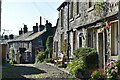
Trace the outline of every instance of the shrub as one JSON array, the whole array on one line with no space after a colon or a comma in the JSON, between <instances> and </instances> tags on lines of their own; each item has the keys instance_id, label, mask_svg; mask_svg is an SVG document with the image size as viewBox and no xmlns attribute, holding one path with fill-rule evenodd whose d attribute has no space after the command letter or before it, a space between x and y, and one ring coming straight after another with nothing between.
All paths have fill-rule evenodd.
<instances>
[{"instance_id":1,"label":"shrub","mask_svg":"<svg viewBox=\"0 0 120 80\"><path fill-rule=\"evenodd\" d=\"M67 68L71 74L74 75L75 77L78 77L78 76L80 77L82 77L84 73L86 67L86 65L82 59L76 59L72 61L73 62L68 64ZM82 75L82 76L79 76L79 75ZM82 73L83 73L83 74Z\"/></svg>"},{"instance_id":2,"label":"shrub","mask_svg":"<svg viewBox=\"0 0 120 80\"><path fill-rule=\"evenodd\" d=\"M85 48L82 47L78 49L73 52L74 56L75 54L76 59L73 60L72 63L69 63L67 68L71 74L73 74L75 77L80 78L82 77L83 79L86 75L85 74L86 71L87 73L87 69L90 69L98 67L95 65L98 65L98 57L97 52L94 48L84 47Z\"/></svg>"},{"instance_id":3,"label":"shrub","mask_svg":"<svg viewBox=\"0 0 120 80\"><path fill-rule=\"evenodd\" d=\"M118 68L118 73L120 76L120 60L116 60L118 61L115 61L116 65Z\"/></svg>"},{"instance_id":4,"label":"shrub","mask_svg":"<svg viewBox=\"0 0 120 80\"><path fill-rule=\"evenodd\" d=\"M97 70L95 71L93 71L91 75L91 78L94 79L99 79L101 76L100 72Z\"/></svg>"},{"instance_id":5,"label":"shrub","mask_svg":"<svg viewBox=\"0 0 120 80\"><path fill-rule=\"evenodd\" d=\"M37 56L36 57L36 61L39 63L43 62L45 58L45 53L47 52L38 52Z\"/></svg>"},{"instance_id":6,"label":"shrub","mask_svg":"<svg viewBox=\"0 0 120 80\"><path fill-rule=\"evenodd\" d=\"M50 58L44 60L49 63L49 62L53 63L54 61L54 59Z\"/></svg>"},{"instance_id":7,"label":"shrub","mask_svg":"<svg viewBox=\"0 0 120 80\"><path fill-rule=\"evenodd\" d=\"M102 80L106 79L106 75L104 71L104 69L98 69L94 71L93 71L91 75L91 78L94 80Z\"/></svg>"},{"instance_id":8,"label":"shrub","mask_svg":"<svg viewBox=\"0 0 120 80\"><path fill-rule=\"evenodd\" d=\"M82 58L82 60L86 63L84 64L88 64L86 66L89 68L93 68L93 64L95 68L96 67L97 67L98 63L98 55L96 49L87 47L82 48L84 47L82 47L78 49L73 52L73 53L76 57L77 58ZM95 66L95 65L96 65L97 66Z\"/></svg>"},{"instance_id":9,"label":"shrub","mask_svg":"<svg viewBox=\"0 0 120 80\"><path fill-rule=\"evenodd\" d=\"M3 66L6 62L6 59L4 58L2 58L2 64Z\"/></svg>"},{"instance_id":10,"label":"shrub","mask_svg":"<svg viewBox=\"0 0 120 80\"><path fill-rule=\"evenodd\" d=\"M18 63L14 60L16 59L11 58L7 60L7 63L14 64Z\"/></svg>"},{"instance_id":11,"label":"shrub","mask_svg":"<svg viewBox=\"0 0 120 80\"><path fill-rule=\"evenodd\" d=\"M118 64L119 66L119 61L117 62L118 61L114 62L116 61L110 61L112 62L108 62L106 66L106 70L107 78L116 79L117 79L118 73L119 72L118 69L119 71Z\"/></svg>"}]
</instances>

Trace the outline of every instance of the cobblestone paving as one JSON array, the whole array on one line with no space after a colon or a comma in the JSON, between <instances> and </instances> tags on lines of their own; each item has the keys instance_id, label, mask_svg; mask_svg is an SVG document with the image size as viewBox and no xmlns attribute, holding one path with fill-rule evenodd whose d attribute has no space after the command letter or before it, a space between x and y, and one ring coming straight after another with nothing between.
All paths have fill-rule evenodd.
<instances>
[{"instance_id":1,"label":"cobblestone paving","mask_svg":"<svg viewBox=\"0 0 120 80\"><path fill-rule=\"evenodd\" d=\"M51 66L44 63L39 63L41 64L17 64L11 67L5 68L3 70L3 78L49 78L47 79L52 78L69 78L70 75L64 72L59 70L56 68Z\"/></svg>"}]
</instances>

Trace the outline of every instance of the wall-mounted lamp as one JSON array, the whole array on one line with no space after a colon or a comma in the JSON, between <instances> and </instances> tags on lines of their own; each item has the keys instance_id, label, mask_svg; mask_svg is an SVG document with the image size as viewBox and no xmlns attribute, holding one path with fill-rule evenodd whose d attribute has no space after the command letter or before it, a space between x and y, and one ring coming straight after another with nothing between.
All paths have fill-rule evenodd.
<instances>
[{"instance_id":1,"label":"wall-mounted lamp","mask_svg":"<svg viewBox=\"0 0 120 80\"><path fill-rule=\"evenodd\" d=\"M79 37L80 37L84 38L82 39L85 40L85 38L82 32L81 34L80 32Z\"/></svg>"}]
</instances>

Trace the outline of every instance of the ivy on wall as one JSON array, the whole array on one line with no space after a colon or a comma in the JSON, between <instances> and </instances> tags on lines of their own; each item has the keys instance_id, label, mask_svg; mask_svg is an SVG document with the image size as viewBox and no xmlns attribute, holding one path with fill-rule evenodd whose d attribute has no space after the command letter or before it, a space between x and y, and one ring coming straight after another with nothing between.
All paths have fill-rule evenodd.
<instances>
[{"instance_id":1,"label":"ivy on wall","mask_svg":"<svg viewBox=\"0 0 120 80\"><path fill-rule=\"evenodd\" d=\"M102 0L97 0L94 4L94 10L96 15L103 19L107 14L108 10L108 8L107 3Z\"/></svg>"},{"instance_id":2,"label":"ivy on wall","mask_svg":"<svg viewBox=\"0 0 120 80\"><path fill-rule=\"evenodd\" d=\"M48 36L47 40L46 41L46 49L48 52L51 48L52 43L53 41L53 37L52 36Z\"/></svg>"}]
</instances>

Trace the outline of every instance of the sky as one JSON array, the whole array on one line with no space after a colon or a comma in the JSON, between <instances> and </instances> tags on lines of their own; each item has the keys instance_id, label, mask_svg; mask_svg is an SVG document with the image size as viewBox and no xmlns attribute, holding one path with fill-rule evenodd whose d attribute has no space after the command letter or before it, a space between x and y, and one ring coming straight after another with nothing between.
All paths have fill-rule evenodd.
<instances>
[{"instance_id":1,"label":"sky","mask_svg":"<svg viewBox=\"0 0 120 80\"><path fill-rule=\"evenodd\" d=\"M40 24L40 16L42 16L42 24L44 25L46 21L47 20L52 23L52 26L55 26L57 21L58 16L58 12L57 9L64 0L2 0L2 7L1 20L1 24L2 32L3 34L3 29L8 30L6 31L5 31L4 35L8 35L11 34L18 35L19 33L19 31L22 27L23 29L24 24L26 24L28 28L28 31L32 31L32 27L36 25L36 23Z\"/></svg>"}]
</instances>

